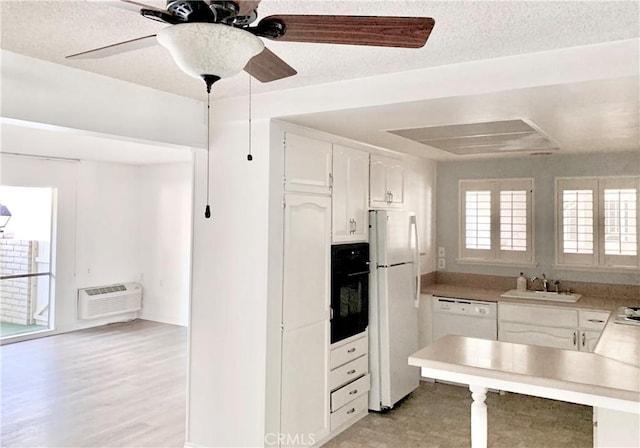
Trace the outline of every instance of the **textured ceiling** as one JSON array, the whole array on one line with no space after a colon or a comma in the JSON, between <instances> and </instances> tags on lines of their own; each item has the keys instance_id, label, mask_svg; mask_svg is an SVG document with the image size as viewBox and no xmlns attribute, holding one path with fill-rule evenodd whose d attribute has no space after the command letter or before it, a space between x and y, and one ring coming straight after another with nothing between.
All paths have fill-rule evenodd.
<instances>
[{"instance_id":1,"label":"textured ceiling","mask_svg":"<svg viewBox=\"0 0 640 448\"><path fill-rule=\"evenodd\" d=\"M441 2L400 0L320 1L263 0L259 8L260 17L278 13L422 16L433 17L437 23L425 48L417 50L275 42L267 41L267 46L299 71L297 76L267 84L253 82L252 91L257 93L466 61L486 59L637 37L639 8L637 1L535 2ZM1 47L6 50L140 84L181 95L202 99L205 93L201 81L190 78L177 69L168 53L159 46L98 60L64 60L65 55L157 32L165 25L142 18L134 12L115 7L107 2L94 0L26 1L0 0L1 34ZM218 98L245 94L248 90L248 76L239 75L219 82L213 92ZM164 7L164 1L146 0L147 4Z\"/></svg>"}]
</instances>

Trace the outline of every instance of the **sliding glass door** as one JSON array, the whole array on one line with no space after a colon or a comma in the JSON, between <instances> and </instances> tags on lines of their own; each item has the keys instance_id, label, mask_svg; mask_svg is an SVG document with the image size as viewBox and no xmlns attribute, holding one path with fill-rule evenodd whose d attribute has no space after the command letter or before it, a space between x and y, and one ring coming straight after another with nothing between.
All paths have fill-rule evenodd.
<instances>
[{"instance_id":1,"label":"sliding glass door","mask_svg":"<svg viewBox=\"0 0 640 448\"><path fill-rule=\"evenodd\" d=\"M52 243L53 189L15 186L0 186L0 337L4 339L14 336L51 329L53 296L52 279Z\"/></svg>"}]
</instances>

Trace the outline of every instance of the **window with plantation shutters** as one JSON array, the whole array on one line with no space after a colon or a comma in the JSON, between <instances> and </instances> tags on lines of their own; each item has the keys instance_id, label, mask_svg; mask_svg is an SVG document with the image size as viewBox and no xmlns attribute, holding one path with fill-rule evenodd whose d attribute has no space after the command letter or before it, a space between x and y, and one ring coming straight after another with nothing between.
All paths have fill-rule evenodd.
<instances>
[{"instance_id":1,"label":"window with plantation shutters","mask_svg":"<svg viewBox=\"0 0 640 448\"><path fill-rule=\"evenodd\" d=\"M556 190L558 206L558 228L557 263L561 265L585 266L609 268L638 268L638 220L639 200L638 193L640 182L638 177L599 177L597 178L561 178L556 180Z\"/></svg>"},{"instance_id":2,"label":"window with plantation shutters","mask_svg":"<svg viewBox=\"0 0 640 448\"><path fill-rule=\"evenodd\" d=\"M533 262L532 225L532 201L533 179L497 179L495 180L461 180L459 184L460 200L460 259L477 262L514 262L529 263Z\"/></svg>"}]
</instances>

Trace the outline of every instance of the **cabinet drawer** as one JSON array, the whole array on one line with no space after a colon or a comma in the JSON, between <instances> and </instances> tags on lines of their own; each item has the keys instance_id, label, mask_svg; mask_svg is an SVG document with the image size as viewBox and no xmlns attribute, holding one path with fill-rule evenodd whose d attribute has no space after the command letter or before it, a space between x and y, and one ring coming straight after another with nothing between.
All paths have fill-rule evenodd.
<instances>
[{"instance_id":1,"label":"cabinet drawer","mask_svg":"<svg viewBox=\"0 0 640 448\"><path fill-rule=\"evenodd\" d=\"M610 312L601 311L579 310L579 324L580 328L586 329L601 330L603 329L609 317Z\"/></svg>"},{"instance_id":2,"label":"cabinet drawer","mask_svg":"<svg viewBox=\"0 0 640 448\"><path fill-rule=\"evenodd\" d=\"M332 432L346 423L350 420L367 412L368 408L368 397L366 393L331 414L330 421L330 427Z\"/></svg>"},{"instance_id":3,"label":"cabinet drawer","mask_svg":"<svg viewBox=\"0 0 640 448\"><path fill-rule=\"evenodd\" d=\"M330 368L333 369L365 354L368 352L368 337L366 336L331 350Z\"/></svg>"},{"instance_id":4,"label":"cabinet drawer","mask_svg":"<svg viewBox=\"0 0 640 448\"><path fill-rule=\"evenodd\" d=\"M578 331L574 329L528 325L516 323L499 323L498 340L502 342L509 342L522 344L544 346L571 350L577 348Z\"/></svg>"},{"instance_id":5,"label":"cabinet drawer","mask_svg":"<svg viewBox=\"0 0 640 448\"><path fill-rule=\"evenodd\" d=\"M509 304L500 303L498 310L498 317L499 321L503 321L518 322L527 324L560 327L577 327L578 321L578 312L574 309L570 309L546 306L533 306Z\"/></svg>"},{"instance_id":6,"label":"cabinet drawer","mask_svg":"<svg viewBox=\"0 0 640 448\"><path fill-rule=\"evenodd\" d=\"M368 357L365 355L361 357L330 371L330 390L333 390L362 376L368 372Z\"/></svg>"},{"instance_id":7,"label":"cabinet drawer","mask_svg":"<svg viewBox=\"0 0 640 448\"><path fill-rule=\"evenodd\" d=\"M331 412L335 411L356 398L367 393L370 389L370 375L365 375L365 376L342 387L331 393Z\"/></svg>"}]
</instances>

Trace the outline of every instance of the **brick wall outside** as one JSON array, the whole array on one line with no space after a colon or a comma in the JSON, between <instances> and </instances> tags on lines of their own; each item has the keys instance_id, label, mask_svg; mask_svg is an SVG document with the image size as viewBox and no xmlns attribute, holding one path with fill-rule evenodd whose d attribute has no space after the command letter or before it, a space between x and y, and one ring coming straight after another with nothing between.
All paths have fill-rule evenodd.
<instances>
[{"instance_id":1,"label":"brick wall outside","mask_svg":"<svg viewBox=\"0 0 640 448\"><path fill-rule=\"evenodd\" d=\"M37 277L27 278L10 279L0 281L0 321L24 325L34 324L33 313L36 300L36 292ZM36 257L38 253L38 241L24 241L12 239L0 239L0 276L35 272L36 264Z\"/></svg>"}]
</instances>

